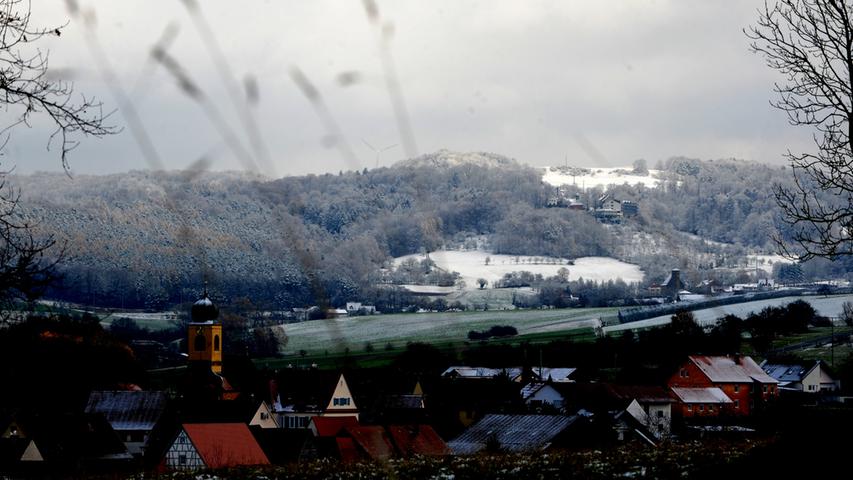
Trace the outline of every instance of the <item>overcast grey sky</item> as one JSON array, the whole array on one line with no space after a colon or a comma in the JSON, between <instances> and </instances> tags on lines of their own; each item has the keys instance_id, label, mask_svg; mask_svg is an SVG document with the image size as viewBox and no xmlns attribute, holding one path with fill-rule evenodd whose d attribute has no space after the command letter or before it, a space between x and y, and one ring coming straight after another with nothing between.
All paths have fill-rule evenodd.
<instances>
[{"instance_id":1,"label":"overcast grey sky","mask_svg":"<svg viewBox=\"0 0 853 480\"><path fill-rule=\"evenodd\" d=\"M393 26L390 48L419 154L442 150L498 152L532 165L570 164L592 166L626 165L639 157L653 162L678 155L702 158L734 157L779 164L786 149L810 148L810 132L789 127L783 114L767 105L777 74L766 67L760 57L749 52L742 29L752 22L763 0L507 1L430 0L426 1L378 1L381 24ZM259 101L252 109L273 165L261 167L270 176L326 172L374 166L375 156L363 141L378 147L401 143L380 57L379 28L368 20L362 0L310 1L202 1L202 14L215 33L232 71L241 83L247 74L257 78ZM170 24L178 30L168 49L249 149L246 134L197 27L181 0L77 0L81 8L95 14L94 34L168 168L183 168L202 157L210 158L213 170L244 169L203 108L180 91L174 77L151 60L150 50ZM119 105L100 73L82 22L69 14L65 0L33 1L33 23L48 26L69 22L61 37L43 39L57 76L74 80L77 91L100 97L110 110ZM109 173L149 168L127 127L119 136L85 141L70 157L74 173ZM61 169L58 153L45 151L48 124L36 121L30 129L16 128L3 158L3 169L15 165L18 173ZM295 66L314 83L355 156L348 159L326 140L329 131L290 76ZM400 145L381 154L384 165L405 157ZM341 72L357 72L354 82L339 82ZM118 110L112 122L124 127L123 112Z\"/></svg>"}]
</instances>

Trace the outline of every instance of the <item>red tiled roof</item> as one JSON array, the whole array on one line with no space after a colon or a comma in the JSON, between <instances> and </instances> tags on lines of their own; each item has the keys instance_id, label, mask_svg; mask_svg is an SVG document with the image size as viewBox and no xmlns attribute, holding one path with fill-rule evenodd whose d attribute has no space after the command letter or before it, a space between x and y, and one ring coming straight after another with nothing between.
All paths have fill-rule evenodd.
<instances>
[{"instance_id":1,"label":"red tiled roof","mask_svg":"<svg viewBox=\"0 0 853 480\"><path fill-rule=\"evenodd\" d=\"M754 381L762 383L770 383L774 384L778 383L777 381L765 373L751 357L747 356L703 356L695 355L688 358L708 377L711 382L718 383L751 383Z\"/></svg>"},{"instance_id":2,"label":"red tiled roof","mask_svg":"<svg viewBox=\"0 0 853 480\"><path fill-rule=\"evenodd\" d=\"M337 437L336 440L337 445L340 456L340 460L345 463L353 463L360 460L360 455L352 438L346 437Z\"/></svg>"},{"instance_id":3,"label":"red tiled roof","mask_svg":"<svg viewBox=\"0 0 853 480\"><path fill-rule=\"evenodd\" d=\"M357 426L353 427L348 427L346 431L360 448L370 459L377 460L386 460L393 456L394 451L389 438L383 427L379 426Z\"/></svg>"},{"instance_id":4,"label":"red tiled roof","mask_svg":"<svg viewBox=\"0 0 853 480\"><path fill-rule=\"evenodd\" d=\"M269 461L246 425L241 423L207 423L205 424L184 424L183 427L201 457L209 468L218 468L239 465L267 465Z\"/></svg>"},{"instance_id":5,"label":"red tiled roof","mask_svg":"<svg viewBox=\"0 0 853 480\"><path fill-rule=\"evenodd\" d=\"M359 426L358 419L354 416L329 417L317 416L313 416L312 421L318 437L333 437L339 434L344 429L350 427L355 427Z\"/></svg>"},{"instance_id":6,"label":"red tiled roof","mask_svg":"<svg viewBox=\"0 0 853 480\"><path fill-rule=\"evenodd\" d=\"M395 444L402 456L419 455L445 455L449 453L449 449L445 442L435 431L430 425L411 425L407 426L397 425L387 427Z\"/></svg>"}]
</instances>

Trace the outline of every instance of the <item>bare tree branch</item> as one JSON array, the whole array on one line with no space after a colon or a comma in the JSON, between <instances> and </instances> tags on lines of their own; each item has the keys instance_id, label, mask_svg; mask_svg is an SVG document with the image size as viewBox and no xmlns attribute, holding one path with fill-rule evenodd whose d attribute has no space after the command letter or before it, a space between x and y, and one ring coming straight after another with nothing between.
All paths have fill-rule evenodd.
<instances>
[{"instance_id":1,"label":"bare tree branch","mask_svg":"<svg viewBox=\"0 0 853 480\"><path fill-rule=\"evenodd\" d=\"M794 187L775 186L775 198L782 211L782 221L789 231L775 239L782 253L803 260L815 257L833 258L853 254L853 105L853 25L851 21L853 10L846 0L779 0L775 5L765 4L755 25L744 31L751 40L751 49L765 58L767 65L784 75L785 82L775 84L778 97L770 104L785 112L791 125L813 127L816 153L786 153L793 172Z\"/></svg>"}]
</instances>

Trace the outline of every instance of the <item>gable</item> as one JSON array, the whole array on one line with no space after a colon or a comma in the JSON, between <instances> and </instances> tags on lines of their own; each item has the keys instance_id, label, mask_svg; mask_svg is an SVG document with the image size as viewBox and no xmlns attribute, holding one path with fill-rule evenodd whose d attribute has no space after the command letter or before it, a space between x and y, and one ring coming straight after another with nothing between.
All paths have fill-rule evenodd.
<instances>
[{"instance_id":1,"label":"gable","mask_svg":"<svg viewBox=\"0 0 853 480\"><path fill-rule=\"evenodd\" d=\"M262 428L278 428L278 424L267 401L263 401L260 405L249 423L250 426L258 426Z\"/></svg>"},{"instance_id":2,"label":"gable","mask_svg":"<svg viewBox=\"0 0 853 480\"><path fill-rule=\"evenodd\" d=\"M45 461L34 441L30 441L28 445L20 458L21 461L34 461L38 462Z\"/></svg>"},{"instance_id":3,"label":"gable","mask_svg":"<svg viewBox=\"0 0 853 480\"><path fill-rule=\"evenodd\" d=\"M330 400L326 408L327 411L344 410L348 411L357 409L353 398L351 392L343 375L341 375Z\"/></svg>"},{"instance_id":4,"label":"gable","mask_svg":"<svg viewBox=\"0 0 853 480\"><path fill-rule=\"evenodd\" d=\"M7 427L3 433L1 438L26 438L26 434L21 430L16 421L12 421Z\"/></svg>"},{"instance_id":5,"label":"gable","mask_svg":"<svg viewBox=\"0 0 853 480\"><path fill-rule=\"evenodd\" d=\"M206 466L185 431L181 430L165 455L164 460L165 465L169 468L176 469L200 469Z\"/></svg>"}]
</instances>

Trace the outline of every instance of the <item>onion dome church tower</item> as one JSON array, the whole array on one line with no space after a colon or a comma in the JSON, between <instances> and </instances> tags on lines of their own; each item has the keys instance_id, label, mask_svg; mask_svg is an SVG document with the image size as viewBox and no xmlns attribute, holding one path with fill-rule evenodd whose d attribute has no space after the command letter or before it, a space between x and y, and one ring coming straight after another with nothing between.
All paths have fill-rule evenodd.
<instances>
[{"instance_id":1,"label":"onion dome church tower","mask_svg":"<svg viewBox=\"0 0 853 480\"><path fill-rule=\"evenodd\" d=\"M188 328L188 351L190 365L207 366L216 374L221 374L222 368L222 325L218 322L219 310L209 297L205 286L203 297L194 303L191 309L191 321Z\"/></svg>"}]
</instances>

